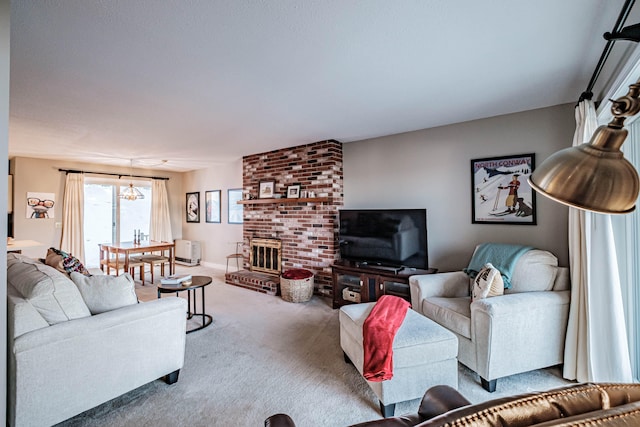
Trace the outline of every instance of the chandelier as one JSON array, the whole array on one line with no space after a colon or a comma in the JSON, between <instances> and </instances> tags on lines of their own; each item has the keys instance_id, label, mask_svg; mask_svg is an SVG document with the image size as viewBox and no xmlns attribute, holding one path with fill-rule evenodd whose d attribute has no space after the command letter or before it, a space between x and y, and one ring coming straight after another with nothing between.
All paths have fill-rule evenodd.
<instances>
[{"instance_id":1,"label":"chandelier","mask_svg":"<svg viewBox=\"0 0 640 427\"><path fill-rule=\"evenodd\" d=\"M139 199L144 199L144 195L138 188L134 187L133 182L130 182L128 187L123 188L118 197L121 199L132 201ZM133 160L131 160L131 169L130 178L133 179Z\"/></svg>"}]
</instances>

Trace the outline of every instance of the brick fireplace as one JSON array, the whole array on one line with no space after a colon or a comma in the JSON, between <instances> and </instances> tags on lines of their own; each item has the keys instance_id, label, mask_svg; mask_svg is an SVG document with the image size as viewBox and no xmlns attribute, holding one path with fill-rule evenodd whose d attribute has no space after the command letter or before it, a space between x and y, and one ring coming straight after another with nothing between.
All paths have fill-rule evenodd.
<instances>
[{"instance_id":1,"label":"brick fireplace","mask_svg":"<svg viewBox=\"0 0 640 427\"><path fill-rule=\"evenodd\" d=\"M245 240L245 261L250 259L248 242L256 238L278 239L281 243L281 270L292 268L306 268L315 274L315 292L322 295L332 296L331 265L338 259L337 232L337 222L338 208L343 205L343 180L342 145L334 139L315 143L243 157L243 192L253 199L243 201L243 236ZM275 181L274 194L283 199L257 199L260 181ZM300 192L313 192L316 196L297 200L285 199L288 186L300 185Z\"/></svg>"}]
</instances>

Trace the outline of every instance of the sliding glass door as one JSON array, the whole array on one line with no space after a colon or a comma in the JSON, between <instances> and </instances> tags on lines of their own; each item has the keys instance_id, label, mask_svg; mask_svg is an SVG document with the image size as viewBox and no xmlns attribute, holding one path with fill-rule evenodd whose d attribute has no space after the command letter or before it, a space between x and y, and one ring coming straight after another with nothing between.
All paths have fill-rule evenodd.
<instances>
[{"instance_id":1,"label":"sliding glass door","mask_svg":"<svg viewBox=\"0 0 640 427\"><path fill-rule=\"evenodd\" d=\"M118 197L122 186L128 186L129 182L120 181L116 179L85 177L84 196L84 222L85 262L88 267L99 267L99 244L104 243L124 242L133 241L134 230L138 230L145 235L149 233L151 202L151 182L144 181L134 182L135 187L140 190L145 197L134 201L124 200Z\"/></svg>"}]
</instances>

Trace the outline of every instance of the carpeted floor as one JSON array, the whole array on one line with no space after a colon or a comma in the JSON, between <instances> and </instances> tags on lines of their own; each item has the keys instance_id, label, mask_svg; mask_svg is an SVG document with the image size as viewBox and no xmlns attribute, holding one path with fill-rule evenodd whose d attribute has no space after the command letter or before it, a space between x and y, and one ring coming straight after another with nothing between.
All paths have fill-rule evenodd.
<instances>
[{"instance_id":1,"label":"carpeted floor","mask_svg":"<svg viewBox=\"0 0 640 427\"><path fill-rule=\"evenodd\" d=\"M307 303L288 303L279 298L225 284L223 271L199 267L181 267L178 272L213 276L214 282L206 288L206 311L213 316L213 322L209 327L187 335L185 363L177 383L170 386L159 380L153 382L66 421L58 426L263 426L265 417L280 412L288 413L299 426L342 426L379 418L378 401L354 367L344 362L339 343L338 311L332 309L329 299L315 296ZM482 389L475 374L459 364L459 391L474 403L512 394L549 389L567 384L561 377L558 368L545 369L499 379L497 392L490 394ZM156 299L155 286L136 286L140 300ZM396 414L415 412L420 400L397 404Z\"/></svg>"}]
</instances>

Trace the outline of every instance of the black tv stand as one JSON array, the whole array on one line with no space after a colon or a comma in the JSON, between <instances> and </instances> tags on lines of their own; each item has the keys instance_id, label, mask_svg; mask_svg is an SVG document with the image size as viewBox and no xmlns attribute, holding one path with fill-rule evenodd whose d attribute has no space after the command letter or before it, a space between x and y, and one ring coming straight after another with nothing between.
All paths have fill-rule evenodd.
<instances>
[{"instance_id":1,"label":"black tv stand","mask_svg":"<svg viewBox=\"0 0 640 427\"><path fill-rule=\"evenodd\" d=\"M333 308L338 308L343 305L364 302L376 301L379 297L386 294L395 295L410 301L409 277L415 275L436 273L438 269L419 269L404 267L396 267L379 265L372 263L347 261L343 260L336 263L332 266L333 290Z\"/></svg>"}]
</instances>

